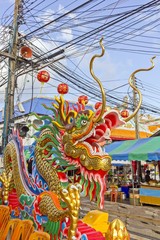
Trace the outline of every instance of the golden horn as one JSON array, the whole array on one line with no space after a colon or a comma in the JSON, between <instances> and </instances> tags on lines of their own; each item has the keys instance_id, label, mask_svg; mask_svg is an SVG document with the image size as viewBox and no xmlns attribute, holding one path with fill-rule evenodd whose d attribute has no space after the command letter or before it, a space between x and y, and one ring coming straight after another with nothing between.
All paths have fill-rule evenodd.
<instances>
[{"instance_id":1,"label":"golden horn","mask_svg":"<svg viewBox=\"0 0 160 240\"><path fill-rule=\"evenodd\" d=\"M102 45L103 38L101 38L100 41L100 45L102 49L102 51L100 55L97 54L93 56L90 62L90 72L92 76L96 81L99 84L102 96L102 106L101 111L97 118L94 119L94 122L98 122L101 118L104 113L106 104L106 97L104 89L100 81L95 75L93 71L93 62L96 57L102 57L104 54L105 50L103 44Z\"/></svg>"},{"instance_id":2,"label":"golden horn","mask_svg":"<svg viewBox=\"0 0 160 240\"><path fill-rule=\"evenodd\" d=\"M153 56L155 57L152 57L150 61L151 61L152 65L150 68L144 69L139 69L135 71L130 75L129 82L130 86L138 93L139 97L139 102L137 108L135 110L128 118L124 119L125 122L127 122L133 118L137 113L139 110L142 103L142 95L139 89L134 86L132 82L133 79L135 74L142 71L149 71L153 69L155 65L153 61L153 59L157 56Z\"/></svg>"}]
</instances>

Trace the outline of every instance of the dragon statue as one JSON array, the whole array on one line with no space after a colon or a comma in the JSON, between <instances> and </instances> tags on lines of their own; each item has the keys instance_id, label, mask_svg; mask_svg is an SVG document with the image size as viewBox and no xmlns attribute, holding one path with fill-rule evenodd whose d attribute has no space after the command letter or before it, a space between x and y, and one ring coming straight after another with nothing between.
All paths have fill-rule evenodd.
<instances>
[{"instance_id":1,"label":"dragon statue","mask_svg":"<svg viewBox=\"0 0 160 240\"><path fill-rule=\"evenodd\" d=\"M76 104L72 104L65 100L62 95L54 100L51 107L44 105L44 107L53 112L52 116L39 116L33 113L38 119L43 120L44 124L39 127L32 125L36 132L33 137L35 139L32 146L25 147L21 138L18 130L14 130L11 139L5 148L4 153L4 162L5 172L0 176L0 180L3 185L3 203L11 207L11 216L14 218L29 219L33 220L36 229L43 229L51 234L51 239L61 239L65 237L70 240L73 239L92 239L87 236L87 229L85 235L80 231L79 224L80 195L81 191L84 196L89 196L91 200L96 199L100 209L102 209L104 204L104 193L106 189L105 177L111 166L111 158L103 149L104 145L110 141L110 129L120 126L133 117L137 112L140 107L141 101L141 94L134 85L133 87L138 93L140 97L140 103L131 116L126 119L122 119L116 110L106 111L106 95L100 80L96 77L93 71L93 63L95 58L103 56L105 51L101 38L100 43L102 51L100 55L93 56L90 62L90 71L92 76L99 85L102 97L102 101L96 109L87 106L88 101L86 97L83 97L81 102ZM110 225L108 236L100 239L129 239L129 235L126 230L121 231L121 237L117 238L112 237L115 233L116 223ZM68 181L67 172L70 170L79 170L80 174L79 182ZM32 163L32 172L28 173L26 156ZM155 67L152 61L152 67L138 71L147 71ZM130 76L130 85L133 77L137 71Z\"/></svg>"}]
</instances>

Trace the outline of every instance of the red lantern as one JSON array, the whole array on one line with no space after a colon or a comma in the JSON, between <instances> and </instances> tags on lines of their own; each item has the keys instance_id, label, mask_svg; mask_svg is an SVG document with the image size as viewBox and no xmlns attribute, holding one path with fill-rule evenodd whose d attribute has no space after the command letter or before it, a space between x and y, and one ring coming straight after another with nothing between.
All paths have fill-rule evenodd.
<instances>
[{"instance_id":1,"label":"red lantern","mask_svg":"<svg viewBox=\"0 0 160 240\"><path fill-rule=\"evenodd\" d=\"M86 105L88 102L88 97L84 95L83 95L78 98L78 102L83 105Z\"/></svg>"},{"instance_id":2,"label":"red lantern","mask_svg":"<svg viewBox=\"0 0 160 240\"><path fill-rule=\"evenodd\" d=\"M102 106L102 102L97 102L95 105L95 109L97 110L98 109Z\"/></svg>"},{"instance_id":3,"label":"red lantern","mask_svg":"<svg viewBox=\"0 0 160 240\"><path fill-rule=\"evenodd\" d=\"M123 110L121 111L121 115L123 118L127 118L129 115L129 111L127 110Z\"/></svg>"},{"instance_id":4,"label":"red lantern","mask_svg":"<svg viewBox=\"0 0 160 240\"><path fill-rule=\"evenodd\" d=\"M49 81L50 77L50 75L47 71L43 70L39 72L38 71L37 78L42 84L43 84Z\"/></svg>"},{"instance_id":5,"label":"red lantern","mask_svg":"<svg viewBox=\"0 0 160 240\"><path fill-rule=\"evenodd\" d=\"M65 83L61 83L63 84L59 84L57 88L58 93L60 94L64 94L68 93L68 91L69 89L67 84Z\"/></svg>"}]
</instances>

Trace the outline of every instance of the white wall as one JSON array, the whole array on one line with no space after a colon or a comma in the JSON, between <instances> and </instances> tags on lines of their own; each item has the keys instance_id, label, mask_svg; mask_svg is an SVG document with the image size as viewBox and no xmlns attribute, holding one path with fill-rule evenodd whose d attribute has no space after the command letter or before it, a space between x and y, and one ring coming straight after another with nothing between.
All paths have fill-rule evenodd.
<instances>
[{"instance_id":1,"label":"white wall","mask_svg":"<svg viewBox=\"0 0 160 240\"><path fill-rule=\"evenodd\" d=\"M43 125L43 121L37 120L35 116L23 116L20 118L15 120L14 124L14 128L16 128L16 124L25 124L27 126L34 123L37 127L41 125ZM28 132L27 133L26 137L24 139L24 145L31 145L34 141L34 139L30 137L36 132L33 127L30 127ZM3 128L3 124L0 124L0 147L2 144L2 138Z\"/></svg>"}]
</instances>

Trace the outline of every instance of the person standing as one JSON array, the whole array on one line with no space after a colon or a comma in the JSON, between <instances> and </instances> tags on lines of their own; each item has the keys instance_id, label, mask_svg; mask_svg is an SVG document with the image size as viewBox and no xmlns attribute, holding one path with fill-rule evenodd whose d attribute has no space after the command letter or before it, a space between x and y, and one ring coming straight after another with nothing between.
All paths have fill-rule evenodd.
<instances>
[{"instance_id":1,"label":"person standing","mask_svg":"<svg viewBox=\"0 0 160 240\"><path fill-rule=\"evenodd\" d=\"M151 181L150 174L150 170L147 170L146 173L145 178L145 182L149 183L150 179Z\"/></svg>"}]
</instances>

